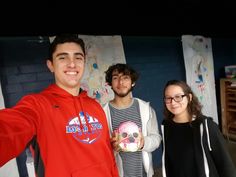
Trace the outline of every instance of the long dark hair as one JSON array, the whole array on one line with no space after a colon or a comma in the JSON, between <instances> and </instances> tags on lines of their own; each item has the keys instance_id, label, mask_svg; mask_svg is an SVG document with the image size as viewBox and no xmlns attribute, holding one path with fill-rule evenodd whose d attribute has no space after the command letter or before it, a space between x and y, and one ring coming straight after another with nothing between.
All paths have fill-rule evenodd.
<instances>
[{"instance_id":1,"label":"long dark hair","mask_svg":"<svg viewBox=\"0 0 236 177\"><path fill-rule=\"evenodd\" d=\"M165 97L165 92L168 86L169 86L173 85L181 87L185 95L187 96L188 102L187 110L190 115L190 118L189 123L190 121L191 123L193 115L194 117L195 115L197 119L202 114L201 109L202 111L202 106L197 97L193 92L189 85L186 84L186 82L179 80L171 80L167 82L164 88L163 96L164 95ZM168 110L165 103L164 104L164 115L166 119L173 119L174 115ZM192 96L192 100L190 100L190 93Z\"/></svg>"}]
</instances>

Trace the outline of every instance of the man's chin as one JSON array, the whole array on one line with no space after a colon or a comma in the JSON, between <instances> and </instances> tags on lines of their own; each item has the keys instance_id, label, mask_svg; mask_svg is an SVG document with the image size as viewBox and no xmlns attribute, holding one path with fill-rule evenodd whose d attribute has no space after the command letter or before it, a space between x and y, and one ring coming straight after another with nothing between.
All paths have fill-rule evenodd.
<instances>
[{"instance_id":1,"label":"man's chin","mask_svg":"<svg viewBox=\"0 0 236 177\"><path fill-rule=\"evenodd\" d=\"M117 94L117 96L121 97L125 97L129 94Z\"/></svg>"},{"instance_id":2,"label":"man's chin","mask_svg":"<svg viewBox=\"0 0 236 177\"><path fill-rule=\"evenodd\" d=\"M115 94L116 95L120 97L125 97L131 92L129 91L125 93L120 93L114 92Z\"/></svg>"}]
</instances>

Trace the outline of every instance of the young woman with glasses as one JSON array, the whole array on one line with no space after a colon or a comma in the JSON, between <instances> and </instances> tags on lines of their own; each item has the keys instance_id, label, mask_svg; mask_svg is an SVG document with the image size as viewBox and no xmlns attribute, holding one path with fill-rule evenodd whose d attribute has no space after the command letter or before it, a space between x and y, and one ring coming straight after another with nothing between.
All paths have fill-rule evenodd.
<instances>
[{"instance_id":1,"label":"young woman with glasses","mask_svg":"<svg viewBox=\"0 0 236 177\"><path fill-rule=\"evenodd\" d=\"M236 177L236 171L233 163L225 144L225 140L222 135L217 124L213 120L212 118L203 115L201 111L202 107L198 99L187 84L183 81L171 80L166 83L164 90L164 114L165 118L162 124L163 146L162 167L163 177Z\"/></svg>"}]
</instances>

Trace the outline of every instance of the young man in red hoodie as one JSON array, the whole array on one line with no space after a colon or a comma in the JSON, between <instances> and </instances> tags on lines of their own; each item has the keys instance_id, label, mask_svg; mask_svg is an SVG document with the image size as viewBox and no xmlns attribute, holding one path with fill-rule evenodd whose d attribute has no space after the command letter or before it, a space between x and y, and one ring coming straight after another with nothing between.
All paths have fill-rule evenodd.
<instances>
[{"instance_id":1,"label":"young man in red hoodie","mask_svg":"<svg viewBox=\"0 0 236 177\"><path fill-rule=\"evenodd\" d=\"M60 35L55 38L50 47L50 58L47 62L48 69L55 75L55 84L53 84L38 94L31 94L23 97L14 107L0 110L0 167L11 159L19 155L27 146L34 137L35 140L35 146L40 155L43 167L40 176L51 177L118 177L117 169L112 150L105 114L100 104L93 99L87 96L87 93L80 88L80 83L85 67L85 48L83 40L74 35Z\"/></svg>"}]
</instances>

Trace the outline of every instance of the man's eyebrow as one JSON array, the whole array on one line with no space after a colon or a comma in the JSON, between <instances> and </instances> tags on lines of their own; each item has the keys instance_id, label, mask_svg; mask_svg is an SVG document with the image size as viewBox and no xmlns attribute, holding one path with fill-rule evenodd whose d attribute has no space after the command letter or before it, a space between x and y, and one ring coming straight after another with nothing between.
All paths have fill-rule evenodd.
<instances>
[{"instance_id":1,"label":"man's eyebrow","mask_svg":"<svg viewBox=\"0 0 236 177\"><path fill-rule=\"evenodd\" d=\"M64 52L60 53L59 53L55 56L57 57L63 55L70 55L68 53ZM80 52L76 52L78 53L74 53L74 55L79 55L83 57L84 57L84 54Z\"/></svg>"},{"instance_id":2,"label":"man's eyebrow","mask_svg":"<svg viewBox=\"0 0 236 177\"><path fill-rule=\"evenodd\" d=\"M68 55L68 53L64 52L60 53L59 53L55 56L57 57L63 55Z\"/></svg>"},{"instance_id":3,"label":"man's eyebrow","mask_svg":"<svg viewBox=\"0 0 236 177\"><path fill-rule=\"evenodd\" d=\"M80 55L84 57L84 54L80 52L78 52L73 55Z\"/></svg>"}]
</instances>

